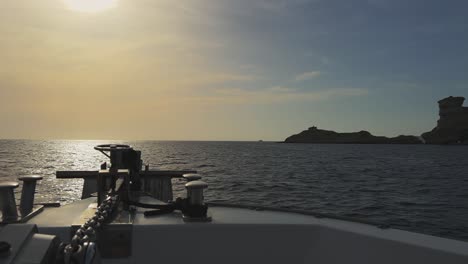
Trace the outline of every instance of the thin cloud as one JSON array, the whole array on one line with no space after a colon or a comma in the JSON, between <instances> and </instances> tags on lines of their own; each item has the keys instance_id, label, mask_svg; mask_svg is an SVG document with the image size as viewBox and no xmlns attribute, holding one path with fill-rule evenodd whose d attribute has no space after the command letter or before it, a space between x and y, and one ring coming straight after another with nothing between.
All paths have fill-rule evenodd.
<instances>
[{"instance_id":1,"label":"thin cloud","mask_svg":"<svg viewBox=\"0 0 468 264\"><path fill-rule=\"evenodd\" d=\"M318 77L322 74L320 71L311 71L309 72L305 72L300 74L296 76L295 77L295 81L303 81L312 79Z\"/></svg>"},{"instance_id":2,"label":"thin cloud","mask_svg":"<svg viewBox=\"0 0 468 264\"><path fill-rule=\"evenodd\" d=\"M320 1L316 0L261 0L256 2L255 2L259 8L270 11L279 12L285 11L287 9L291 7L300 6L306 4L315 3Z\"/></svg>"},{"instance_id":3,"label":"thin cloud","mask_svg":"<svg viewBox=\"0 0 468 264\"><path fill-rule=\"evenodd\" d=\"M266 90L273 92L282 93L287 93L296 92L296 89L282 86L276 86L272 87Z\"/></svg>"},{"instance_id":4,"label":"thin cloud","mask_svg":"<svg viewBox=\"0 0 468 264\"><path fill-rule=\"evenodd\" d=\"M302 91L292 88L278 86L273 87L261 90L252 90L237 88L214 89L211 94L202 96L192 96L179 99L186 103L191 102L205 104L271 104L297 102L305 102L329 100L340 97L363 96L368 94L368 90L363 88L333 88L324 90Z\"/></svg>"}]
</instances>

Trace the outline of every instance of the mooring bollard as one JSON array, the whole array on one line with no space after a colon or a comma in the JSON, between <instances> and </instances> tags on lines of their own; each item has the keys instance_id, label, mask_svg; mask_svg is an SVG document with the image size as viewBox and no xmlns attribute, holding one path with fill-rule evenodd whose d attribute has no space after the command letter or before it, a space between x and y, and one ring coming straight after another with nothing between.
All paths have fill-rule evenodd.
<instances>
[{"instance_id":1,"label":"mooring bollard","mask_svg":"<svg viewBox=\"0 0 468 264\"><path fill-rule=\"evenodd\" d=\"M188 174L183 174L183 178L187 180L187 182L195 181L196 180L200 180L202 178L201 175L194 173L186 173Z\"/></svg>"},{"instance_id":2,"label":"mooring bollard","mask_svg":"<svg viewBox=\"0 0 468 264\"><path fill-rule=\"evenodd\" d=\"M36 184L38 180L42 180L43 178L42 176L32 175L30 176L25 176L19 177L19 180L23 181L23 186L21 195L20 206L21 215L24 216L28 214L32 211L34 203L34 199L36 187Z\"/></svg>"},{"instance_id":3,"label":"mooring bollard","mask_svg":"<svg viewBox=\"0 0 468 264\"><path fill-rule=\"evenodd\" d=\"M198 180L194 181L191 181L184 185L187 190L187 197L189 200L190 205L204 205L204 199L203 190L208 187L208 184L202 181Z\"/></svg>"},{"instance_id":4,"label":"mooring bollard","mask_svg":"<svg viewBox=\"0 0 468 264\"><path fill-rule=\"evenodd\" d=\"M0 182L0 208L2 212L3 217L2 221L12 220L11 219L15 220L19 217L18 216L14 194L14 189L18 187L20 185L16 182L9 181L7 182Z\"/></svg>"}]
</instances>

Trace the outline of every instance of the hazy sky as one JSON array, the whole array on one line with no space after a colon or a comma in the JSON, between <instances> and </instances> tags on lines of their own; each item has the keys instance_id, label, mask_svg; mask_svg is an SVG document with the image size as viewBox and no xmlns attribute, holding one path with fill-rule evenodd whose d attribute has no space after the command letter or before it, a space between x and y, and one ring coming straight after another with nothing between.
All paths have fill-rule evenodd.
<instances>
[{"instance_id":1,"label":"hazy sky","mask_svg":"<svg viewBox=\"0 0 468 264\"><path fill-rule=\"evenodd\" d=\"M377 135L420 134L433 128L437 119L437 100L450 95L468 96L468 1L462 0L370 0L366 1L334 0L186 0L182 1L164 0L0 0L0 138L215 140L281 140L310 126L341 131L368 130Z\"/></svg>"}]
</instances>

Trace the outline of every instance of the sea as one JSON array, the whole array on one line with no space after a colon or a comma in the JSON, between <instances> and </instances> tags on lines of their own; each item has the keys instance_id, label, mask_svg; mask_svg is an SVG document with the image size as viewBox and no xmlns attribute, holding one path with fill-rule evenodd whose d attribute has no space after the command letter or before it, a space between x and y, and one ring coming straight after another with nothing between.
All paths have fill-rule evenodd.
<instances>
[{"instance_id":1,"label":"sea","mask_svg":"<svg viewBox=\"0 0 468 264\"><path fill-rule=\"evenodd\" d=\"M108 143L129 144L142 152L142 159L154 169L196 169L209 185L205 195L207 201L301 210L350 217L389 225L395 228L459 240L468 241L468 146L404 145L283 144L272 142L137 141L128 142L124 141L30 140L0 140L0 181L15 180L22 175L39 175L44 176L37 189L36 201L70 203L81 198L82 179L55 179L56 170L98 170L100 164L108 159L92 147L96 145ZM175 196L184 196L184 181L174 180ZM20 196L18 187L16 197Z\"/></svg>"}]
</instances>

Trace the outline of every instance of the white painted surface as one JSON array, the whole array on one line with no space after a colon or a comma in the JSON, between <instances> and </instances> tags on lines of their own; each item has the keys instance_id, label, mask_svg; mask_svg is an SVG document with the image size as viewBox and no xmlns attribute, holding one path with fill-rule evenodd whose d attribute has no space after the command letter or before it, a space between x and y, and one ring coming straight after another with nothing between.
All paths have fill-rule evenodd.
<instances>
[{"instance_id":1,"label":"white painted surface","mask_svg":"<svg viewBox=\"0 0 468 264\"><path fill-rule=\"evenodd\" d=\"M213 207L209 209L214 220L209 223L184 223L179 213L147 218L142 215L144 210L138 210L133 227L133 253L130 259L122 259L104 260L103 263L244 263L427 263L468 263L468 243L393 229L382 229L369 225L291 213L252 210L223 207ZM41 233L57 234L66 239L71 224L92 201L88 199L60 208L47 209L28 223L36 223Z\"/></svg>"}]
</instances>

